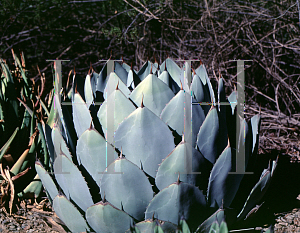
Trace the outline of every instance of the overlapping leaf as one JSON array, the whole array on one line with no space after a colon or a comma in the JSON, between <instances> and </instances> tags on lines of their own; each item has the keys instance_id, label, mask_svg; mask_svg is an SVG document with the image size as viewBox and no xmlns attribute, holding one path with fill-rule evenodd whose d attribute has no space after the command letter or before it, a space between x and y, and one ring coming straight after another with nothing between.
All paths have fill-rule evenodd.
<instances>
[{"instance_id":1,"label":"overlapping leaf","mask_svg":"<svg viewBox=\"0 0 300 233\"><path fill-rule=\"evenodd\" d=\"M133 220L128 214L121 210L120 210L113 206L108 202L100 202L88 208L86 212L86 217L87 221L92 228L97 232L101 233L106 232L123 233L128 229L129 229L133 221Z\"/></svg>"},{"instance_id":2,"label":"overlapping leaf","mask_svg":"<svg viewBox=\"0 0 300 233\"><path fill-rule=\"evenodd\" d=\"M111 150L114 151L112 146L108 143L106 141L95 129L87 129L81 136L78 140L76 150L78 161L78 163L83 165L99 186L100 184L102 174L106 168L110 164L107 164L107 147L111 147ZM117 158L117 154L115 151L113 156L114 156L113 160Z\"/></svg>"},{"instance_id":3,"label":"overlapping leaf","mask_svg":"<svg viewBox=\"0 0 300 233\"><path fill-rule=\"evenodd\" d=\"M73 119L74 125L77 135L78 139L82 134L83 132L89 128L92 121L92 119L89 110L86 105L84 101L81 96L77 93L75 93L74 96L74 100L72 104L73 115Z\"/></svg>"},{"instance_id":4,"label":"overlapping leaf","mask_svg":"<svg viewBox=\"0 0 300 233\"><path fill-rule=\"evenodd\" d=\"M175 224L179 223L182 216L186 220L191 230L195 230L201 222L205 219L206 205L205 197L199 189L192 185L186 183L180 182L182 183L174 183L159 192L152 200L147 208L145 215L145 219L150 219L154 215L155 218L165 221L168 221Z\"/></svg>"},{"instance_id":5,"label":"overlapping leaf","mask_svg":"<svg viewBox=\"0 0 300 233\"><path fill-rule=\"evenodd\" d=\"M166 105L174 96L174 94L168 86L162 81L152 74L149 74L132 92L130 95L130 99L138 106L142 105L141 104L142 99L145 106L153 112L159 117L163 109Z\"/></svg>"},{"instance_id":6,"label":"overlapping leaf","mask_svg":"<svg viewBox=\"0 0 300 233\"><path fill-rule=\"evenodd\" d=\"M151 185L148 179L144 173L135 165L126 159L124 158L118 158L114 163L110 164L104 173L101 180L101 184L100 188L102 198L104 195L106 200L119 209L124 211L134 218L140 221L143 220L145 210L148 204L153 197Z\"/></svg>"},{"instance_id":7,"label":"overlapping leaf","mask_svg":"<svg viewBox=\"0 0 300 233\"><path fill-rule=\"evenodd\" d=\"M120 150L122 149L123 153L126 157L129 160L141 168L152 177L155 177L159 165L166 156L175 148L173 135L166 124L146 107L140 107L130 114L119 126L115 133L115 146Z\"/></svg>"},{"instance_id":8,"label":"overlapping leaf","mask_svg":"<svg viewBox=\"0 0 300 233\"><path fill-rule=\"evenodd\" d=\"M70 199L70 198L84 211L86 211L88 207L94 204L87 184L78 168L63 154L61 152L57 157L54 162L54 167L55 177L58 183L63 190L67 198Z\"/></svg>"},{"instance_id":9,"label":"overlapping leaf","mask_svg":"<svg viewBox=\"0 0 300 233\"><path fill-rule=\"evenodd\" d=\"M98 117L102 127L102 129L105 135L107 131L108 122L107 115L107 103L113 103L114 107L114 118L108 120L112 121L113 120L114 127L114 131L116 130L120 123L136 109L132 102L128 99L125 96L120 90L114 90L108 98L101 106L97 114Z\"/></svg>"},{"instance_id":10,"label":"overlapping leaf","mask_svg":"<svg viewBox=\"0 0 300 233\"><path fill-rule=\"evenodd\" d=\"M90 229L87 224L85 220L80 213L73 204L62 195L58 195L54 198L53 203L53 207L55 212L58 216L66 225L72 232L86 232L90 231Z\"/></svg>"}]
</instances>

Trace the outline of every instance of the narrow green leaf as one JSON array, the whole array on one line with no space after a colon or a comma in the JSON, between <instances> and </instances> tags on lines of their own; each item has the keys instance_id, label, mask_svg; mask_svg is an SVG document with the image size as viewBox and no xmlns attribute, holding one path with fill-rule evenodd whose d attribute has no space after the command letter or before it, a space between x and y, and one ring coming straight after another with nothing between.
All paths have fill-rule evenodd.
<instances>
[{"instance_id":1,"label":"narrow green leaf","mask_svg":"<svg viewBox=\"0 0 300 233\"><path fill-rule=\"evenodd\" d=\"M17 194L19 198L38 198L40 196L43 189L42 181L41 183L38 173L33 179L26 187L23 191Z\"/></svg>"},{"instance_id":2,"label":"narrow green leaf","mask_svg":"<svg viewBox=\"0 0 300 233\"><path fill-rule=\"evenodd\" d=\"M0 150L0 160L1 160L3 156L4 156L10 145L14 139L16 135L19 130L19 127L17 127L9 139Z\"/></svg>"}]
</instances>

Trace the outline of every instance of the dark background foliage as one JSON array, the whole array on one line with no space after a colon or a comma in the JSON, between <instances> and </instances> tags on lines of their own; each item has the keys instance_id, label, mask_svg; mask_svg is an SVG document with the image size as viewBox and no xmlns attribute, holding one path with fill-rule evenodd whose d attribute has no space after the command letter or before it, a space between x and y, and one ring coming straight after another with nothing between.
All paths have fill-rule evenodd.
<instances>
[{"instance_id":1,"label":"dark background foliage","mask_svg":"<svg viewBox=\"0 0 300 233\"><path fill-rule=\"evenodd\" d=\"M38 82L39 78L37 67L46 75L48 89L52 87L52 76L51 63L45 59L67 59L71 61L63 63L63 81L67 80L69 71L75 67L76 73L84 77L87 73L91 64L96 72L100 72L105 60L111 56L112 59L122 59L129 64L133 62L134 68L139 69L147 59L154 61L154 55L160 63L169 56L175 59L201 59L206 66L214 84L220 74L225 80L229 94L236 82L236 63L230 60L237 59L253 60L245 63L245 69L246 103L251 105L248 117L257 112L260 106L265 115L263 117L272 121L276 118L276 124L266 125L269 121L263 121L262 129L274 130L290 134L299 131L300 83L300 30L299 8L297 1L285 0L268 0L264 1L256 0L223 0L219 1L213 0L190 1L178 0L162 0L158 1L150 0L85 0L81 1L61 0L1 0L0 5L0 56L8 61L8 64L12 67L11 47L17 53L24 51L29 76ZM192 67L198 68L199 62L193 62Z\"/></svg>"}]
</instances>

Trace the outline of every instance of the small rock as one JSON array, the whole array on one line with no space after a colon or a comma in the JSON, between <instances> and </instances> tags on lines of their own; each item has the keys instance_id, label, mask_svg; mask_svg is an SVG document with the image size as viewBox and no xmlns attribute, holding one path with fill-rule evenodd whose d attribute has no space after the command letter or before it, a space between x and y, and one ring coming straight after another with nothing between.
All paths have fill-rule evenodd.
<instances>
[{"instance_id":1,"label":"small rock","mask_svg":"<svg viewBox=\"0 0 300 233\"><path fill-rule=\"evenodd\" d=\"M279 222L280 225L284 226L288 226L288 223L286 222Z\"/></svg>"}]
</instances>

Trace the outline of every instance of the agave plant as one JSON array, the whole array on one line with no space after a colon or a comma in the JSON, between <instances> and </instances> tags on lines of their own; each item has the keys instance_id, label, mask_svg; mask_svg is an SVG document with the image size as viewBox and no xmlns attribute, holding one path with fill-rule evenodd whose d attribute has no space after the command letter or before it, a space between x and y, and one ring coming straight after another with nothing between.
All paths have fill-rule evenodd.
<instances>
[{"instance_id":1,"label":"agave plant","mask_svg":"<svg viewBox=\"0 0 300 233\"><path fill-rule=\"evenodd\" d=\"M237 121L241 128L240 135L235 136L237 94L235 90L226 100L224 79L220 78L218 82L218 94L216 98L204 65L200 65L193 73L192 84L188 85L186 75L191 69L181 68L169 57L160 65L147 61L139 71L135 71L127 64L109 61L98 75L91 69L85 80L74 74L71 88L66 87L62 92L56 92L53 103L58 116L54 125L42 124L50 156L50 167L45 169L38 160L35 166L54 208L55 212L72 232L83 232L87 231L108 232L207 232L220 226L223 232L229 232L222 221L226 219L229 226L246 218L261 200L268 187L276 167L276 161L271 162L268 168L264 169L260 177L253 183L243 174L229 174L235 171L238 152L245 148L245 167L251 171L255 166L260 120L260 115L253 116L248 123L244 120ZM113 62L114 72L107 71ZM237 211L232 213L230 209Z\"/></svg>"},{"instance_id":2,"label":"agave plant","mask_svg":"<svg viewBox=\"0 0 300 233\"><path fill-rule=\"evenodd\" d=\"M47 160L47 150L42 150L42 143L46 147L45 140L42 134L38 134L38 127L41 131L41 124L37 122L36 111L32 110L38 106L38 102L33 103L35 90L33 90L34 86L31 80L27 79L25 67L25 61L23 53L21 55L21 62L12 49L13 56L15 63L15 70L11 71L4 60L0 59L1 66L0 95L0 166L1 206L6 206L9 210L10 214L12 213L14 204L17 197L22 198L36 198L42 193L43 187L36 172L33 168L36 157L44 157L41 161L48 163Z\"/></svg>"}]
</instances>

